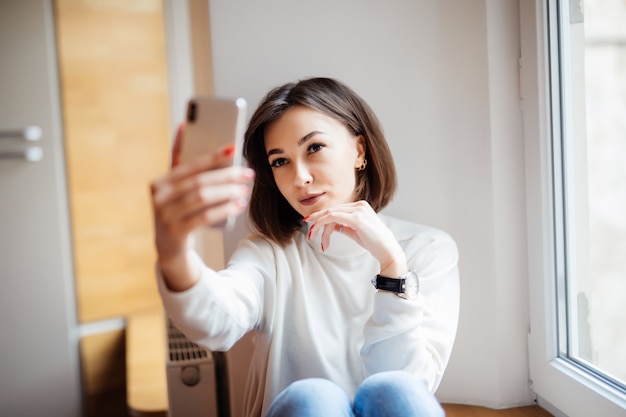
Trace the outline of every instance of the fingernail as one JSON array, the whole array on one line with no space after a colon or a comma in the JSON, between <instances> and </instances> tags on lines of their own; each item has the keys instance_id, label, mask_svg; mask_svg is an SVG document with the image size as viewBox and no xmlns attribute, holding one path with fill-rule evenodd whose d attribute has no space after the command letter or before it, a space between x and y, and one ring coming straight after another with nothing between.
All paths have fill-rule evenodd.
<instances>
[{"instance_id":1,"label":"fingernail","mask_svg":"<svg viewBox=\"0 0 626 417\"><path fill-rule=\"evenodd\" d=\"M323 253L325 250L324 244L322 242L321 247Z\"/></svg>"},{"instance_id":2,"label":"fingernail","mask_svg":"<svg viewBox=\"0 0 626 417\"><path fill-rule=\"evenodd\" d=\"M305 222L309 220L308 219L310 218L310 215L305 216L302 220Z\"/></svg>"},{"instance_id":3,"label":"fingernail","mask_svg":"<svg viewBox=\"0 0 626 417\"><path fill-rule=\"evenodd\" d=\"M223 154L225 156L232 156L234 153L235 149L235 145L231 145L224 149Z\"/></svg>"},{"instance_id":4,"label":"fingernail","mask_svg":"<svg viewBox=\"0 0 626 417\"><path fill-rule=\"evenodd\" d=\"M314 226L311 226L311 227L308 234L308 240L312 239L311 238L311 236L313 229Z\"/></svg>"}]
</instances>

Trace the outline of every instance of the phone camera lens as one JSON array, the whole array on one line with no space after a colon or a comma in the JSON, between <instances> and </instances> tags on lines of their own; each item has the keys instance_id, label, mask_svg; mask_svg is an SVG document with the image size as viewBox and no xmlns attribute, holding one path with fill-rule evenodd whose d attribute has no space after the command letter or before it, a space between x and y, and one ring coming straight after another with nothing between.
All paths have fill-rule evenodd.
<instances>
[{"instance_id":1,"label":"phone camera lens","mask_svg":"<svg viewBox=\"0 0 626 417\"><path fill-rule=\"evenodd\" d=\"M189 122L193 122L196 120L197 106L195 101L191 101L188 106L187 113L187 121Z\"/></svg>"}]
</instances>

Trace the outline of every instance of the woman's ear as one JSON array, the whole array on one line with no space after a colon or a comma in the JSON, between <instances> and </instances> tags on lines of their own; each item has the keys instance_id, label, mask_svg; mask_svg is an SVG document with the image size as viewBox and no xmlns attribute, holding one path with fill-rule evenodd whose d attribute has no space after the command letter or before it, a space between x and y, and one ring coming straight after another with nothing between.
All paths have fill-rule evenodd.
<instances>
[{"instance_id":1,"label":"woman's ear","mask_svg":"<svg viewBox=\"0 0 626 417\"><path fill-rule=\"evenodd\" d=\"M357 157L355 161L355 168L358 168L362 166L365 160L366 150L366 144L365 139L362 135L358 135L356 138L356 143Z\"/></svg>"}]
</instances>

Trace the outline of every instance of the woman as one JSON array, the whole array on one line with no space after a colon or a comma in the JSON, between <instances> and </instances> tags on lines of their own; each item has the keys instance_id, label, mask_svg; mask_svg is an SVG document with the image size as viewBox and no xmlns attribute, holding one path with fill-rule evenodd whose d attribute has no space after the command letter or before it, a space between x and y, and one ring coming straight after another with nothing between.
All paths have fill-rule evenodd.
<instances>
[{"instance_id":1,"label":"woman","mask_svg":"<svg viewBox=\"0 0 626 417\"><path fill-rule=\"evenodd\" d=\"M159 289L168 315L191 339L212 350L227 350L250 330L256 332L255 349L246 389L245 416L427 416L444 414L433 394L441 380L455 337L458 315L458 256L455 242L444 232L377 214L389 203L397 182L392 157L377 119L366 103L348 87L333 79L315 78L281 86L268 93L251 118L245 137L244 154L250 167L220 168L232 158L232 147L173 168L170 173L152 183L152 202L155 215ZM223 272L206 267L191 247L190 234L199 227L219 225L227 216L244 211L249 198L249 216L255 233L241 242Z\"/></svg>"}]
</instances>

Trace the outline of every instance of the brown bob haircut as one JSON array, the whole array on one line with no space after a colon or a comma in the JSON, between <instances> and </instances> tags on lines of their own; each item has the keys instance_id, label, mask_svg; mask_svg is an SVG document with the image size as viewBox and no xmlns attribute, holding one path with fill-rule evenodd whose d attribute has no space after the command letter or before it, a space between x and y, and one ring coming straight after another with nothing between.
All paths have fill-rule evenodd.
<instances>
[{"instance_id":1,"label":"brown bob haircut","mask_svg":"<svg viewBox=\"0 0 626 417\"><path fill-rule=\"evenodd\" d=\"M284 198L276 185L266 152L264 138L266 127L292 107L303 106L323 113L343 123L355 136L362 135L365 141L367 167L363 170L355 170L356 179L355 200L366 200L377 213L390 202L396 188L396 174L392 156L377 117L365 101L347 86L336 80L329 78L312 78L293 83L289 83L271 90L265 97L252 116L245 135L243 153L249 165L256 173L256 178L251 195L249 207L249 217L254 227L263 235L281 245L286 244L302 226L302 217Z\"/></svg>"}]
</instances>

